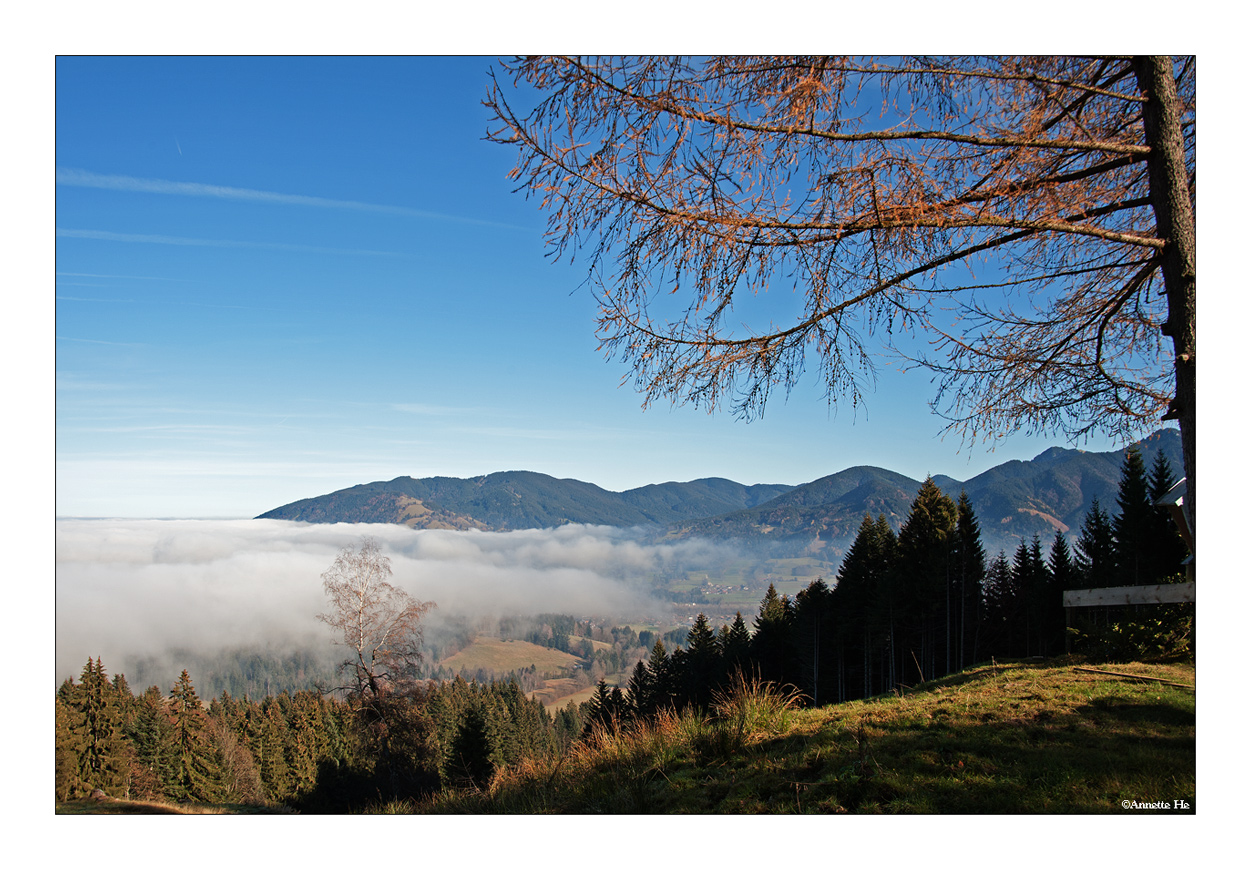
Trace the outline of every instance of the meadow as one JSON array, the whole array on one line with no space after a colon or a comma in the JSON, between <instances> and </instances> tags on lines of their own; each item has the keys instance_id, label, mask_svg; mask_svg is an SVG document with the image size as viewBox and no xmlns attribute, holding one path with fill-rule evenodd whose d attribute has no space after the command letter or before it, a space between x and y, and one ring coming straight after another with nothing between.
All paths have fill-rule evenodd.
<instances>
[{"instance_id":1,"label":"meadow","mask_svg":"<svg viewBox=\"0 0 1250 869\"><path fill-rule=\"evenodd\" d=\"M786 695L758 684L720 699L711 715L671 714L633 728L602 729L562 760L529 762L499 771L487 788L441 792L426 801L375 805L374 811L432 813L703 813L1106 814L1191 814L1196 810L1195 671L1189 664L1124 664L1098 673L1074 660L982 665L890 696L801 710Z\"/></svg>"}]
</instances>

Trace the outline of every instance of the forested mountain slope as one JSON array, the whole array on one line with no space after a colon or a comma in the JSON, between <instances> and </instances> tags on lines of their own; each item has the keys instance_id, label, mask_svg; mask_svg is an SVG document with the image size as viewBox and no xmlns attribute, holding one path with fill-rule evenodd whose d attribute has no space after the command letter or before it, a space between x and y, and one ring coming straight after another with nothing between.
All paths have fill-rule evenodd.
<instances>
[{"instance_id":1,"label":"forested mountain slope","mask_svg":"<svg viewBox=\"0 0 1250 869\"><path fill-rule=\"evenodd\" d=\"M672 537L705 536L767 542L783 550L810 551L838 558L853 537L864 514L884 514L896 528L904 519L921 481L879 467L853 467L802 485L746 485L719 478L648 485L617 494L590 483L525 471L501 472L468 479L437 477L373 482L281 506L258 517L314 522L376 522L405 524L417 528L473 528L499 530L551 527L569 523L659 527ZM1055 532L1074 533L1095 498L1106 508L1113 507L1125 450L1094 452L1054 447L1030 461L1008 461L965 481L935 473L934 482L953 497L966 490L979 519L987 551L1013 550L1019 541L1037 534L1048 540ZM1176 429L1164 429L1136 444L1148 468L1161 451L1178 473L1182 466L1180 438Z\"/></svg>"},{"instance_id":2,"label":"forested mountain slope","mask_svg":"<svg viewBox=\"0 0 1250 869\"><path fill-rule=\"evenodd\" d=\"M444 477L423 478L399 477L390 481L364 484L279 507L257 517L314 522L392 522L418 527L476 528L499 530L552 527L568 523L598 524L623 527L665 524L752 507L794 487L786 485L745 485L716 477L683 483L671 482L641 487L621 493L611 492L589 483L526 471L508 471L467 479Z\"/></svg>"},{"instance_id":3,"label":"forested mountain slope","mask_svg":"<svg viewBox=\"0 0 1250 869\"><path fill-rule=\"evenodd\" d=\"M933 475L934 482L953 498L966 490L979 520L986 551L1014 550L1021 539L1028 540L1036 533L1048 542L1057 531L1074 536L1095 498L1106 510L1114 507L1125 449L1101 453L1051 447L1030 461L1008 461L963 482L946 475ZM800 549L837 559L853 539L864 514L884 514L896 530L905 518L922 481L879 468L857 466L800 486L754 508L674 525L672 536L705 536L771 542L778 550ZM1164 429L1135 444L1148 468L1161 451L1174 469L1180 469L1182 462L1179 433Z\"/></svg>"}]
</instances>

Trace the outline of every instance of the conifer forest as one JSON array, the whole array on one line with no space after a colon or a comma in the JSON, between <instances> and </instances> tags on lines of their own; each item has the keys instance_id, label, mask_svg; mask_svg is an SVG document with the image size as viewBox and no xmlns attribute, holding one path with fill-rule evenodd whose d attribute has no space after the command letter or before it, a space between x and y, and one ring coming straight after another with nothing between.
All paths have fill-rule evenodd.
<instances>
[{"instance_id":1,"label":"conifer forest","mask_svg":"<svg viewBox=\"0 0 1250 869\"><path fill-rule=\"evenodd\" d=\"M599 627L610 648L595 659L590 635L571 617L547 616L543 629L517 638L582 656L594 692L588 701L547 708L534 696L532 671L467 674L415 663L419 650L358 634L341 618L348 658L335 686L201 697L192 672L171 673L159 684L133 685L99 658L87 659L77 679L67 679L55 690L55 790L58 803L104 795L132 800L265 806L304 813L353 813L392 799L417 800L446 791L484 789L501 769L559 757L597 732L624 730L674 711L710 712L716 700L746 678L791 694L808 707L872 698L989 662L1080 654L1090 661L1136 660L1158 653L1194 657L1194 604L1093 608L1067 622L1061 596L1065 590L1172 583L1185 580L1188 550L1170 515L1155 503L1176 484L1176 474L1162 454L1148 468L1137 451L1127 452L1115 504L1093 504L1077 534L1021 540L1014 552L986 553L974 503L925 480L899 528L880 516L866 515L835 576L817 578L791 598L770 585L756 612L716 626L700 613L689 628L665 633ZM386 600L399 624L413 628L429 606L397 595ZM327 591L354 564L349 556L325 575ZM362 546L359 557L378 555Z\"/></svg>"}]
</instances>

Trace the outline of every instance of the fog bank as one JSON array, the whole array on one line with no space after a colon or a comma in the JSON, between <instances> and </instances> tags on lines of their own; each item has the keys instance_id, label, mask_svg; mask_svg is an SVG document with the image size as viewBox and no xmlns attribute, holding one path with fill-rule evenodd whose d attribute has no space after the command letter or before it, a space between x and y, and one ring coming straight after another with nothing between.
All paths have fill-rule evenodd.
<instances>
[{"instance_id":1,"label":"fog bank","mask_svg":"<svg viewBox=\"0 0 1250 869\"><path fill-rule=\"evenodd\" d=\"M421 600L435 601L443 614L474 618L554 612L628 618L668 609L649 594L649 578L654 572L715 563L727 553L722 546L701 539L667 544L648 543L632 530L578 525L501 533L469 531L413 530L397 525L349 524L314 525L276 520L100 520L64 519L56 521L56 681L79 674L87 657L102 657L109 673L124 672L128 662L175 647L205 653L248 645L276 648L325 648L334 636L315 616L325 608L321 576L344 546L356 544L362 535L375 536L392 562L393 582Z\"/></svg>"}]
</instances>

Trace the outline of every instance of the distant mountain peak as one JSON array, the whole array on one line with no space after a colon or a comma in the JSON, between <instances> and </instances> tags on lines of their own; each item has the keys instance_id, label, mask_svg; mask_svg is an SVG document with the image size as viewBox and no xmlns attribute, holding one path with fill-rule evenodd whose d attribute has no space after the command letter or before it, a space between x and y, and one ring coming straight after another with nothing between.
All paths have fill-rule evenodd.
<instances>
[{"instance_id":1,"label":"distant mountain peak","mask_svg":"<svg viewBox=\"0 0 1250 869\"><path fill-rule=\"evenodd\" d=\"M312 522L378 522L404 524L414 528L473 528L497 531L549 527L573 523L623 526L650 526L672 537L701 536L765 541L769 544L836 561L853 538L864 515L886 515L897 530L922 482L880 467L859 465L798 486L778 484L745 485L720 477L652 484L617 493L586 482L522 470L504 471L468 478L399 476L387 482L367 483L279 507L257 517ZM1013 550L1020 540L1076 533L1092 501L1114 504L1125 449L1097 453L1052 446L1029 461L1009 460L963 482L941 474L931 477L953 500L966 491L980 521L986 551ZM1162 452L1181 476L1182 459L1179 432L1163 429L1136 443L1148 465Z\"/></svg>"}]
</instances>

